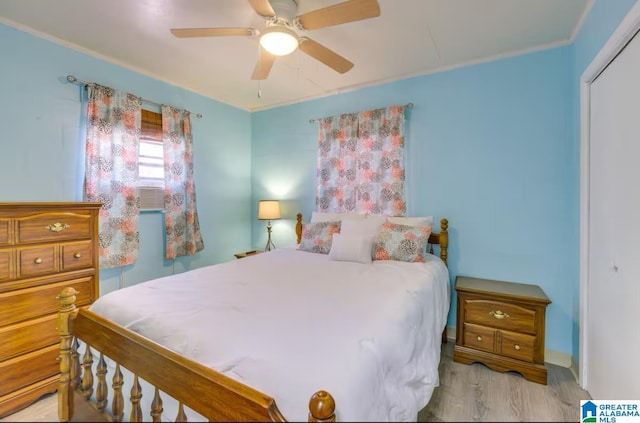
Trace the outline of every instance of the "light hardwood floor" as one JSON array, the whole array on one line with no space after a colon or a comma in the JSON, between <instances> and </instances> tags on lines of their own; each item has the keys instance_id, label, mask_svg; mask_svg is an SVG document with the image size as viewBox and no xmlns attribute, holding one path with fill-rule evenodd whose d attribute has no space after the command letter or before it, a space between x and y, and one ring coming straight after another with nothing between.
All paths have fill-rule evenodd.
<instances>
[{"instance_id":1,"label":"light hardwood floor","mask_svg":"<svg viewBox=\"0 0 640 423\"><path fill-rule=\"evenodd\" d=\"M455 421L462 422L553 421L580 421L580 400L591 399L590 395L579 387L569 369L547 363L548 381L547 386L528 381L518 374L511 372L503 373L495 372L480 364L465 365L453 362L452 358L454 342L450 341L442 346L442 356L439 369L440 375L440 386L434 391L431 401L418 415L418 422L442 422ZM48 422L57 421L57 411L56 394L45 397L26 409L0 420L0 422Z\"/></svg>"},{"instance_id":2,"label":"light hardwood floor","mask_svg":"<svg viewBox=\"0 0 640 423\"><path fill-rule=\"evenodd\" d=\"M440 376L440 385L434 392L429 404L419 413L418 422L435 422L462 421L466 422L553 421L559 422L580 421L580 400L592 399L588 392L580 388L571 371L567 368L547 363L548 380L546 385L531 382L514 372L501 373L493 371L479 363L468 365L453 362L453 353L454 341L450 340L443 346L439 370Z\"/></svg>"}]
</instances>

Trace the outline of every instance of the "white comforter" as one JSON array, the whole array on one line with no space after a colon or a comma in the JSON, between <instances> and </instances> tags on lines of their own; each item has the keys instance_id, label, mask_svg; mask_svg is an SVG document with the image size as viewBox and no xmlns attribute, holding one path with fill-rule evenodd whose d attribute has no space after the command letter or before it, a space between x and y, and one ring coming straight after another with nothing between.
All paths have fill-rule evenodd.
<instances>
[{"instance_id":1,"label":"white comforter","mask_svg":"<svg viewBox=\"0 0 640 423\"><path fill-rule=\"evenodd\" d=\"M213 368L274 398L284 416L291 421L307 421L309 396L322 388L335 396L337 421L415 421L419 410L426 405L439 381L438 374L441 334L446 322L450 299L448 270L440 259L430 255L426 264L376 260L370 264L330 261L327 255L304 252L288 247L273 251L146 282L104 295L91 306L92 310L181 354Z\"/></svg>"}]
</instances>

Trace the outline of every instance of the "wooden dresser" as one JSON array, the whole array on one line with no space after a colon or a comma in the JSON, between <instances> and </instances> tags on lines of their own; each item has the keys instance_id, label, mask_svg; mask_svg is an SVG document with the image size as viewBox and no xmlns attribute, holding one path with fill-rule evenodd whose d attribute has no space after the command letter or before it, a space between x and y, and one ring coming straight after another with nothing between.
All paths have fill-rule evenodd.
<instances>
[{"instance_id":1,"label":"wooden dresser","mask_svg":"<svg viewBox=\"0 0 640 423\"><path fill-rule=\"evenodd\" d=\"M71 286L79 292L78 301L85 306L91 303L98 297L99 282L98 269L98 215L100 203L0 203L0 418L29 405L41 396L57 389L59 368L58 360L59 340L56 325L58 306L56 296L64 287Z\"/></svg>"},{"instance_id":2,"label":"wooden dresser","mask_svg":"<svg viewBox=\"0 0 640 423\"><path fill-rule=\"evenodd\" d=\"M544 362L545 332L545 314L547 305L551 302L539 286L535 285L489 280L458 276L455 285L457 296L457 313L456 344L454 348L454 361L467 364L480 362L497 371L516 371L522 374L526 379L543 384L547 384L547 372Z\"/></svg>"}]
</instances>

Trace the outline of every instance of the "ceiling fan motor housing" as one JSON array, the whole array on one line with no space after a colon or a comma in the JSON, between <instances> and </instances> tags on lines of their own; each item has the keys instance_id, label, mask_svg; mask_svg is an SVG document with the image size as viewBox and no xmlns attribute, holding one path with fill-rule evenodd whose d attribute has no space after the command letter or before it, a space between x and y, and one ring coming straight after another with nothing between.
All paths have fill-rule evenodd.
<instances>
[{"instance_id":1,"label":"ceiling fan motor housing","mask_svg":"<svg viewBox=\"0 0 640 423\"><path fill-rule=\"evenodd\" d=\"M295 0L268 0L275 14L275 20L281 21L283 20L288 22L286 23L292 24L294 20L297 15L298 6Z\"/></svg>"}]
</instances>

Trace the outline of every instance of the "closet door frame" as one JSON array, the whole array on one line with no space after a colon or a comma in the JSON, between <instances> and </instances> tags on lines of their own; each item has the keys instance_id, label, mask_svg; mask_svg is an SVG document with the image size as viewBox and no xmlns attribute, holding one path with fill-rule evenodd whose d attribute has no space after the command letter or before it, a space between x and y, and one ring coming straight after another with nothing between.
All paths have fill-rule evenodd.
<instances>
[{"instance_id":1,"label":"closet door frame","mask_svg":"<svg viewBox=\"0 0 640 423\"><path fill-rule=\"evenodd\" d=\"M587 325L588 305L589 255L589 212L590 190L589 182L590 176L590 119L591 85L602 71L607 67L631 40L640 29L640 2L636 2L605 44L580 77L580 270L580 312L579 373L578 377L581 388L588 390L589 385L588 364L589 359L587 346L589 331Z\"/></svg>"}]
</instances>

